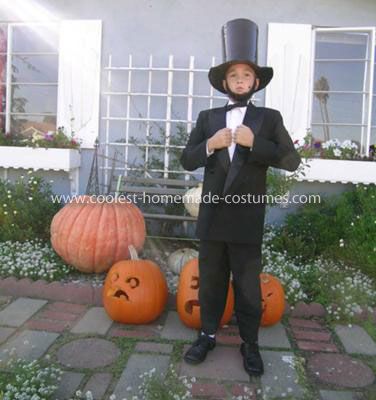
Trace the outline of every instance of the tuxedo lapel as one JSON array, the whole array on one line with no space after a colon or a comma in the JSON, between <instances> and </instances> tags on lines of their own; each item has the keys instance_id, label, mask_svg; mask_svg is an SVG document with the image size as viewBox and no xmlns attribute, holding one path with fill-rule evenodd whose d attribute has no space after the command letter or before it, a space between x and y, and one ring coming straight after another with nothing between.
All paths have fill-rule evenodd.
<instances>
[{"instance_id":1,"label":"tuxedo lapel","mask_svg":"<svg viewBox=\"0 0 376 400\"><path fill-rule=\"evenodd\" d=\"M213 110L213 112L209 114L210 118L209 122L211 130L214 133L221 129L226 128L226 111L224 107ZM230 166L230 160L228 150L227 148L223 148L217 152L217 156L222 166L227 173Z\"/></svg>"},{"instance_id":2,"label":"tuxedo lapel","mask_svg":"<svg viewBox=\"0 0 376 400\"><path fill-rule=\"evenodd\" d=\"M223 194L226 194L239 172L242 166L246 160L250 150L249 148L241 145L237 144L235 150L233 158L229 168L224 187ZM259 132L263 121L263 114L262 109L257 108L251 103L249 103L243 122L243 124L249 127L256 136ZM226 147L226 152L228 156L228 151Z\"/></svg>"}]
</instances>

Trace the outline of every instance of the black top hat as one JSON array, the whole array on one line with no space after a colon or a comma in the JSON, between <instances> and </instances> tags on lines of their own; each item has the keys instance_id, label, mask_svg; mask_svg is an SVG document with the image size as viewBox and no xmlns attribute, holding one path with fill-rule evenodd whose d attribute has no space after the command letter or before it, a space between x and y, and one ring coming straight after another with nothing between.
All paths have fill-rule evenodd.
<instances>
[{"instance_id":1,"label":"black top hat","mask_svg":"<svg viewBox=\"0 0 376 400\"><path fill-rule=\"evenodd\" d=\"M214 88L223 93L227 93L223 85L227 69L233 64L242 63L248 64L254 69L256 74L260 81L258 87L255 92L265 88L273 76L273 69L270 67L261 67L257 65L257 54L258 28L255 22L245 19L236 19L227 22L222 28L223 63L210 69L208 75L210 83Z\"/></svg>"}]
</instances>

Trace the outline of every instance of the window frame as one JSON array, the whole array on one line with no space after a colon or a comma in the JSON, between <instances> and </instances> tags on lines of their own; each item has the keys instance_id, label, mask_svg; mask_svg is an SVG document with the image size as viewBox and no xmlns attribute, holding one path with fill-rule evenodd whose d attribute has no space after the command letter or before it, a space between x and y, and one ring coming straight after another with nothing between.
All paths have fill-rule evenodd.
<instances>
[{"instance_id":1,"label":"window frame","mask_svg":"<svg viewBox=\"0 0 376 400\"><path fill-rule=\"evenodd\" d=\"M5 86L6 91L5 106L5 111L4 115L5 119L5 132L10 132L11 115L38 116L55 116L57 120L57 106L55 113L32 113L28 112L24 113L12 112L12 102L11 96L12 92L11 88L13 84L12 81L12 57L15 55L24 55L28 56L33 55L33 56L48 55L57 56L57 67L59 64L59 52L13 52L13 31L14 27L24 26L28 27L41 26L52 26L56 27L57 34L59 35L59 22L3 22L0 24L7 26L7 49L6 53L7 61L6 65ZM17 82L17 84L22 85L47 86L55 86L58 88L58 81L54 82ZM56 92L56 105L57 103L57 96L58 90Z\"/></svg>"},{"instance_id":2,"label":"window frame","mask_svg":"<svg viewBox=\"0 0 376 400\"><path fill-rule=\"evenodd\" d=\"M373 91L374 78L375 60L376 27L323 27L313 26L311 49L311 66L310 91L310 99L308 105L308 117L309 125L312 131L312 126L317 125L323 126L327 124L323 123L317 123L313 124L312 119L312 113L314 97L314 80L316 57L315 59L316 37L318 32L341 32L345 33L352 32L368 33L368 37L365 62L364 65L365 70L363 86L362 97L362 124L355 124L357 126L361 126L361 135L360 139L361 147L360 151L362 155L369 156L369 151L371 136L371 132L372 128L376 128L376 126L372 124L372 113L373 99L376 95ZM354 124L342 123L339 124L342 126L354 126ZM335 126L337 123L328 123L327 126ZM339 91L329 91L326 93L337 92ZM332 60L340 62L337 58ZM368 85L366 83L368 77ZM340 91L344 93L348 91Z\"/></svg>"}]
</instances>

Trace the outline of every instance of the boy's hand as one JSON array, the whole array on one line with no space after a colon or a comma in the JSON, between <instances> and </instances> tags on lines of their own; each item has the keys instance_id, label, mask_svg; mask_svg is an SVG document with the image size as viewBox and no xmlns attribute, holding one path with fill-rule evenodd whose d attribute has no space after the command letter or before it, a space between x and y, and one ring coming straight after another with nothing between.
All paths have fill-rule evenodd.
<instances>
[{"instance_id":1,"label":"boy's hand","mask_svg":"<svg viewBox=\"0 0 376 400\"><path fill-rule=\"evenodd\" d=\"M224 128L219 130L208 140L208 150L210 151L227 147L231 145L232 140L232 136L231 129L228 128Z\"/></svg>"},{"instance_id":2,"label":"boy's hand","mask_svg":"<svg viewBox=\"0 0 376 400\"><path fill-rule=\"evenodd\" d=\"M251 129L248 127L242 124L237 127L234 133L234 142L241 145L248 147L253 147L254 135Z\"/></svg>"}]
</instances>

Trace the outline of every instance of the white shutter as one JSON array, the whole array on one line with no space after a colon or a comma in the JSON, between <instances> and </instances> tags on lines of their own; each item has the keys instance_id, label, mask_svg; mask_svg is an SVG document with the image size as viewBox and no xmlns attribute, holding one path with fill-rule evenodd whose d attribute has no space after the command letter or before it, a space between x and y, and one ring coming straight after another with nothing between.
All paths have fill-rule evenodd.
<instances>
[{"instance_id":1,"label":"white shutter","mask_svg":"<svg viewBox=\"0 0 376 400\"><path fill-rule=\"evenodd\" d=\"M267 66L271 66L274 71L274 76L270 83L266 88L265 99L265 106L279 110L283 117L285 125L294 140L303 138L310 127L310 106L312 89L311 85L313 62L313 31L311 25L301 24L268 23L268 39Z\"/></svg>"},{"instance_id":2,"label":"white shutter","mask_svg":"<svg viewBox=\"0 0 376 400\"><path fill-rule=\"evenodd\" d=\"M59 55L58 101L57 118L57 126L64 126L67 132L74 131L76 136L82 141L82 148L93 148L95 140L98 136L99 118L100 80L102 21L98 20L69 20L61 22L60 31Z\"/></svg>"}]
</instances>

